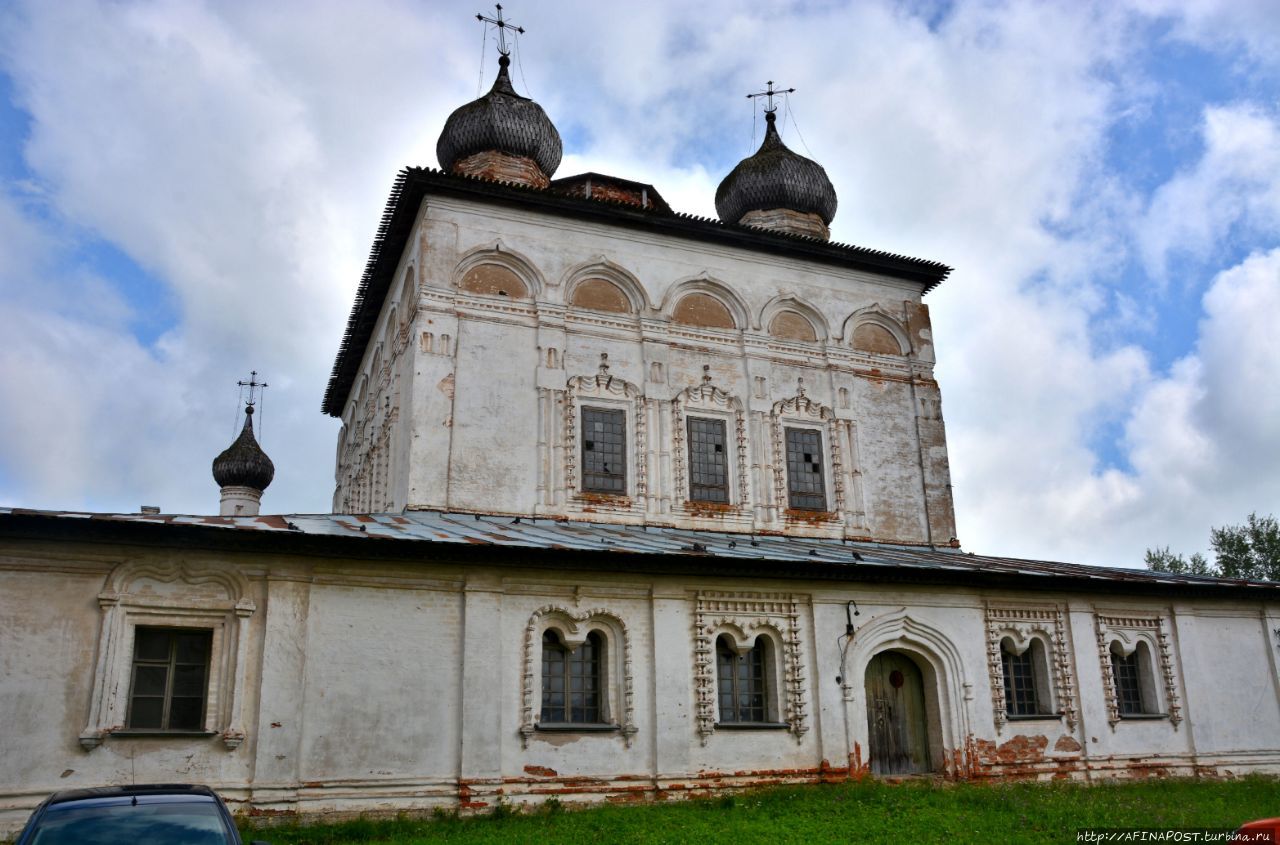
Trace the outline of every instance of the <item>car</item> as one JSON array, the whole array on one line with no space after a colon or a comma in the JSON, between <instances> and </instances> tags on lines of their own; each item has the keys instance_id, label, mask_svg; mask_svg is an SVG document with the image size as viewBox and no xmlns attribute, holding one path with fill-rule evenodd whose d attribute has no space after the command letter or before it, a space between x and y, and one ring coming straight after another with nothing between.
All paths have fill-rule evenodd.
<instances>
[{"instance_id":1,"label":"car","mask_svg":"<svg viewBox=\"0 0 1280 845\"><path fill-rule=\"evenodd\" d=\"M207 786L184 784L151 784L80 789L56 792L38 806L13 845L243 845L236 825L221 798ZM255 841L252 845L267 845Z\"/></svg>"}]
</instances>

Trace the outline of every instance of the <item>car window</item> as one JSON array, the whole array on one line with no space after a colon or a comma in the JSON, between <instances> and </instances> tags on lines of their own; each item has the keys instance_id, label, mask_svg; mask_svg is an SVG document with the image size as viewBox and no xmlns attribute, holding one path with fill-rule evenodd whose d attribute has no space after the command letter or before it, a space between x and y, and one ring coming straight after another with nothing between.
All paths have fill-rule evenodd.
<instances>
[{"instance_id":1,"label":"car window","mask_svg":"<svg viewBox=\"0 0 1280 845\"><path fill-rule=\"evenodd\" d=\"M86 806L49 807L40 822L32 845L226 845L230 840L216 807L211 803L141 803Z\"/></svg>"}]
</instances>

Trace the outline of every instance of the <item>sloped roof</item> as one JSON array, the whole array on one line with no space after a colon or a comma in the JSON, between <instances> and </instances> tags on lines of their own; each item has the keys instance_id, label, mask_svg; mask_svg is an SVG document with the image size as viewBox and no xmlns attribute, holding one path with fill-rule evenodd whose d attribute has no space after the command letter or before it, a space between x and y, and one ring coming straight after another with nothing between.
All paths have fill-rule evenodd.
<instances>
[{"instance_id":1,"label":"sloped roof","mask_svg":"<svg viewBox=\"0 0 1280 845\"><path fill-rule=\"evenodd\" d=\"M361 515L304 514L227 517L215 516L91 513L0 508L0 537L139 544L266 549L279 552L360 559L453 560L487 550L485 562L567 570L580 569L678 574L853 581L908 581L941 584L1124 593L1186 594L1222 598L1252 598L1280 602L1280 583L1226 579L973 554L948 548L764 535L432 511ZM493 555L503 549L522 550L519 556Z\"/></svg>"}]
</instances>

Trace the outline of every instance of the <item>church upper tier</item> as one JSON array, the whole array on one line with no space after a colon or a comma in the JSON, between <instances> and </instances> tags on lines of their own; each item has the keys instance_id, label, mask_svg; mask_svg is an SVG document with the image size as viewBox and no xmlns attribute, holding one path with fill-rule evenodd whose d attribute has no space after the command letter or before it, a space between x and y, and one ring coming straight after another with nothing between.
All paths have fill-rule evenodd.
<instances>
[{"instance_id":1,"label":"church upper tier","mask_svg":"<svg viewBox=\"0 0 1280 845\"><path fill-rule=\"evenodd\" d=\"M474 512L945 545L955 536L947 454L928 313L921 297L950 273L944 265L816 239L675 214L651 186L592 173L558 180L540 189L411 167L395 183L329 384L323 410L341 419L333 508L338 512L398 512L407 508Z\"/></svg>"}]
</instances>

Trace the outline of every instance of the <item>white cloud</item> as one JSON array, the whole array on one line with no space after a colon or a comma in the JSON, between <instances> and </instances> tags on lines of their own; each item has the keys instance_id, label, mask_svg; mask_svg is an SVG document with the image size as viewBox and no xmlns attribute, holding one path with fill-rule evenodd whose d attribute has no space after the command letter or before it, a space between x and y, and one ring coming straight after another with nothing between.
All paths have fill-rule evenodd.
<instances>
[{"instance_id":1,"label":"white cloud","mask_svg":"<svg viewBox=\"0 0 1280 845\"><path fill-rule=\"evenodd\" d=\"M1170 274L1169 261L1181 256L1203 260L1222 247L1233 226L1239 225L1255 233L1274 233L1280 230L1280 126L1274 117L1252 104L1206 108L1203 129L1205 152L1198 162L1159 188L1145 216L1138 220L1137 233L1143 257L1152 275L1161 279Z\"/></svg>"},{"instance_id":2,"label":"white cloud","mask_svg":"<svg viewBox=\"0 0 1280 845\"><path fill-rule=\"evenodd\" d=\"M709 214L716 182L750 147L751 107L742 95L770 77L799 90L792 103L801 131L841 193L835 239L947 261L958 270L931 298L963 541L973 549L1135 564L1145 546L1173 542L1274 501L1274 488L1249 476L1248 452L1280 415L1263 401L1251 406L1270 421L1241 421L1267 376L1226 352L1245 347L1267 362L1267 254L1219 277L1207 297L1200 344L1173 372L1158 376L1124 324L1152 315L1105 281L1125 258L1137 216L1150 261L1187 248L1207 257L1241 220L1256 235L1274 224L1274 183L1264 179L1275 123L1247 105L1206 110L1206 154L1145 204L1104 169L1109 131L1151 84L1131 66L1144 19L1113 5L961 3L929 21L897 4L711 4L704 27L675 2L619 7L581 1L524 8L517 21L528 29L513 76L545 106L567 140L562 176L589 168L653 183L678 210ZM479 29L457 8L390 1L361 4L56 4L33 2L11 7L0 27L0 56L33 128L25 150L43 216L0 200L0 402L16 410L0 423L0 501L31 506L211 510L217 501L207 464L232 438L231 386L254 365L270 380L264 442L279 471L263 505L270 510L327 510L335 426L317 407L388 187L401 165L434 165L435 136L449 111L476 95ZM174 298L179 322L150 346L131 335L128 292L58 258L87 234L113 243L162 283ZM1104 467L1092 442L1104 425L1124 427L1132 471ZM495 65L490 51L481 87L489 87Z\"/></svg>"}]
</instances>

